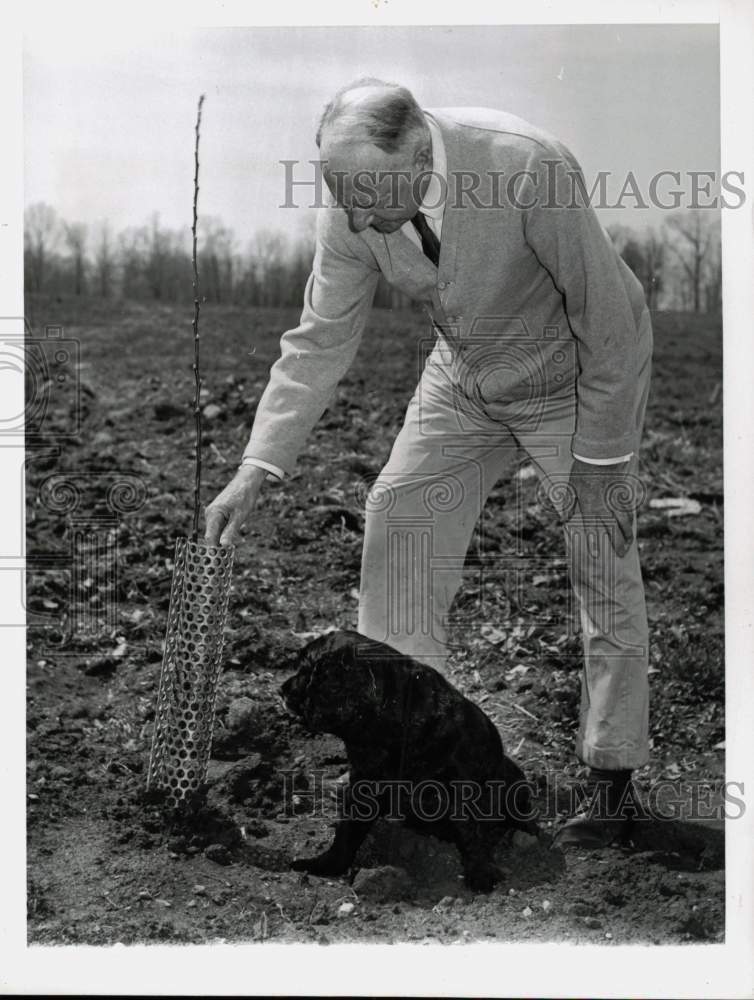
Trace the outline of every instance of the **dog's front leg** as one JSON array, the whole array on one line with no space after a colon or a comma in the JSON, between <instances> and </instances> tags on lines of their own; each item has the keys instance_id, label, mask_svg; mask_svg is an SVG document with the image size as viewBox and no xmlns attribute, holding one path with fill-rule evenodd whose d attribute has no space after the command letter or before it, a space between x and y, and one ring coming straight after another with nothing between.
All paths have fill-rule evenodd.
<instances>
[{"instance_id":1,"label":"dog's front leg","mask_svg":"<svg viewBox=\"0 0 754 1000\"><path fill-rule=\"evenodd\" d=\"M338 876L346 873L353 863L357 852L379 815L382 808L382 799L376 796L366 800L364 796L363 782L359 782L359 798L355 798L353 788L355 780L344 789L340 811L341 815L336 825L333 843L324 853L311 858L297 858L290 863L292 869L322 876Z\"/></svg>"},{"instance_id":2,"label":"dog's front leg","mask_svg":"<svg viewBox=\"0 0 754 1000\"><path fill-rule=\"evenodd\" d=\"M485 841L478 821L470 819L455 819L451 825L454 840L461 856L465 882L472 891L489 893L500 879L502 874L492 859L489 848Z\"/></svg>"}]
</instances>

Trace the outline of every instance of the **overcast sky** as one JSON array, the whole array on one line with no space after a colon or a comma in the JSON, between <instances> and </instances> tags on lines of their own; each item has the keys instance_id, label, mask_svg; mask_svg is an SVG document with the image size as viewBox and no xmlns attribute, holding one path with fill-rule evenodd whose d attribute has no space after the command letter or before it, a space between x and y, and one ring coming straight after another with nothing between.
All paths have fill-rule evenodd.
<instances>
[{"instance_id":1,"label":"overcast sky","mask_svg":"<svg viewBox=\"0 0 754 1000\"><path fill-rule=\"evenodd\" d=\"M25 45L25 202L50 202L64 218L92 223L107 217L116 228L143 224L155 209L169 228L190 225L193 170L193 124L198 94L206 92L202 145L201 214L218 215L235 231L242 245L260 227L295 230L304 213L278 207L284 199L282 159L307 160L318 156L313 136L321 108L335 89L359 75L374 75L406 83L425 107L485 105L510 111L551 132L572 148L589 178L606 169L620 179L631 169L646 190L651 175L660 170L719 170L718 30L714 25L579 26L547 26L300 28L207 28L150 36L141 28L138 35L27 34ZM629 209L602 211L602 223L622 221L634 226L661 221L662 212Z\"/></svg>"}]
</instances>

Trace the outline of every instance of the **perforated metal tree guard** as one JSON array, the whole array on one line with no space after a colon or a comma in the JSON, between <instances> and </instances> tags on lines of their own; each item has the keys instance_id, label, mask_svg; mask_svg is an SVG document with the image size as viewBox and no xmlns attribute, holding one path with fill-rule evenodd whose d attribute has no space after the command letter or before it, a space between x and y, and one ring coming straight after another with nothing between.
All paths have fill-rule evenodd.
<instances>
[{"instance_id":1,"label":"perforated metal tree guard","mask_svg":"<svg viewBox=\"0 0 754 1000\"><path fill-rule=\"evenodd\" d=\"M213 547L182 538L176 540L175 559L165 643L147 782L147 787L167 791L167 805L176 806L205 780L210 755L215 705L220 669L234 550L233 546Z\"/></svg>"}]
</instances>

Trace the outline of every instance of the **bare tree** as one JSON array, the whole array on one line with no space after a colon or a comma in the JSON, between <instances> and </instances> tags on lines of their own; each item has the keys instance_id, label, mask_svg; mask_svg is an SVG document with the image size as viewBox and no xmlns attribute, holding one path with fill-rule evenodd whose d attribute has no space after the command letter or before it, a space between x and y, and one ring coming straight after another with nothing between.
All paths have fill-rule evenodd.
<instances>
[{"instance_id":1,"label":"bare tree","mask_svg":"<svg viewBox=\"0 0 754 1000\"><path fill-rule=\"evenodd\" d=\"M216 302L231 301L233 296L235 271L234 251L235 239L233 231L224 226L218 217L202 217L199 222L199 230L202 235L202 249L199 255L203 294L207 300Z\"/></svg>"},{"instance_id":2,"label":"bare tree","mask_svg":"<svg viewBox=\"0 0 754 1000\"><path fill-rule=\"evenodd\" d=\"M704 288L705 311L708 313L717 312L721 309L722 301L722 272L721 249L721 235L718 227L712 234L711 242L708 250L706 262L707 266Z\"/></svg>"},{"instance_id":3,"label":"bare tree","mask_svg":"<svg viewBox=\"0 0 754 1000\"><path fill-rule=\"evenodd\" d=\"M664 287L665 253L665 242L663 236L650 228L643 234L638 234L627 226L615 224L606 229L617 249L626 263L642 283L649 309L657 309L659 296Z\"/></svg>"},{"instance_id":4,"label":"bare tree","mask_svg":"<svg viewBox=\"0 0 754 1000\"><path fill-rule=\"evenodd\" d=\"M98 294L104 298L109 298L113 290L115 266L115 257L112 238L109 223L105 220L99 224L96 236L94 259L94 275Z\"/></svg>"},{"instance_id":5,"label":"bare tree","mask_svg":"<svg viewBox=\"0 0 754 1000\"><path fill-rule=\"evenodd\" d=\"M146 284L144 276L147 253L147 232L143 227L139 228L130 227L118 235L118 257L121 278L120 282L122 296L129 298L145 298Z\"/></svg>"},{"instance_id":6,"label":"bare tree","mask_svg":"<svg viewBox=\"0 0 754 1000\"><path fill-rule=\"evenodd\" d=\"M144 250L141 260L143 280L152 298L165 301L177 301L190 294L191 261L190 234L186 229L177 232L162 228L160 224L159 214L155 212L151 217L149 224L139 232L139 240Z\"/></svg>"},{"instance_id":7,"label":"bare tree","mask_svg":"<svg viewBox=\"0 0 754 1000\"><path fill-rule=\"evenodd\" d=\"M38 292L43 291L52 260L59 244L60 234L60 225L55 210L44 202L29 205L25 213L25 252L26 278L28 286Z\"/></svg>"},{"instance_id":8,"label":"bare tree","mask_svg":"<svg viewBox=\"0 0 754 1000\"><path fill-rule=\"evenodd\" d=\"M619 251L624 261L631 269L644 286L646 291L645 275L646 267L646 262L643 244L637 236L633 235L627 235L623 241L622 246Z\"/></svg>"},{"instance_id":9,"label":"bare tree","mask_svg":"<svg viewBox=\"0 0 754 1000\"><path fill-rule=\"evenodd\" d=\"M257 304L264 306L276 306L285 304L286 294L286 264L289 253L288 239L282 232L264 229L256 233L251 242L250 253L257 294Z\"/></svg>"},{"instance_id":10,"label":"bare tree","mask_svg":"<svg viewBox=\"0 0 754 1000\"><path fill-rule=\"evenodd\" d=\"M709 263L706 259L713 241L713 226L709 213L701 210L691 210L669 217L667 225L671 238L668 244L679 263L687 283L691 308L696 313L701 312L704 282L709 268Z\"/></svg>"},{"instance_id":11,"label":"bare tree","mask_svg":"<svg viewBox=\"0 0 754 1000\"><path fill-rule=\"evenodd\" d=\"M664 288L665 254L666 245L662 235L651 228L646 235L643 243L645 268L643 282L649 308L653 310L657 308L660 295Z\"/></svg>"},{"instance_id":12,"label":"bare tree","mask_svg":"<svg viewBox=\"0 0 754 1000\"><path fill-rule=\"evenodd\" d=\"M145 277L154 299L164 298L167 266L169 254L169 235L160 226L159 213L155 212L152 216L146 235L146 240L148 247L145 265Z\"/></svg>"},{"instance_id":13,"label":"bare tree","mask_svg":"<svg viewBox=\"0 0 754 1000\"><path fill-rule=\"evenodd\" d=\"M78 296L82 295L85 290L87 263L86 257L87 227L82 223L66 223L64 227L65 239L69 254L71 270L73 278L74 293Z\"/></svg>"},{"instance_id":14,"label":"bare tree","mask_svg":"<svg viewBox=\"0 0 754 1000\"><path fill-rule=\"evenodd\" d=\"M307 281L312 269L316 240L316 213L312 211L302 215L299 219L291 250L289 261L289 271L287 283L288 289L288 300L282 304L298 305L302 298Z\"/></svg>"}]
</instances>

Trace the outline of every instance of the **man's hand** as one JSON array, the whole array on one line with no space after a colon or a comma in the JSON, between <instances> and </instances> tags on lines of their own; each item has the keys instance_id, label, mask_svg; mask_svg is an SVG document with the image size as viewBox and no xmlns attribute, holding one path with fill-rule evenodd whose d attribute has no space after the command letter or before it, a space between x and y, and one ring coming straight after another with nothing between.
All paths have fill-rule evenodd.
<instances>
[{"instance_id":1,"label":"man's hand","mask_svg":"<svg viewBox=\"0 0 754 1000\"><path fill-rule=\"evenodd\" d=\"M631 482L626 475L629 463L625 462L609 465L595 465L574 459L569 481L571 501L563 520L570 521L578 509L586 529L593 528L596 538L589 540L589 554L594 557L599 556L599 540L603 532L607 534L617 555L623 557L633 541L633 523L635 504L631 503Z\"/></svg>"},{"instance_id":2,"label":"man's hand","mask_svg":"<svg viewBox=\"0 0 754 1000\"><path fill-rule=\"evenodd\" d=\"M231 545L237 540L240 530L253 510L263 482L266 476L266 471L255 466L247 465L240 467L233 479L206 509L205 543L209 545Z\"/></svg>"}]
</instances>

